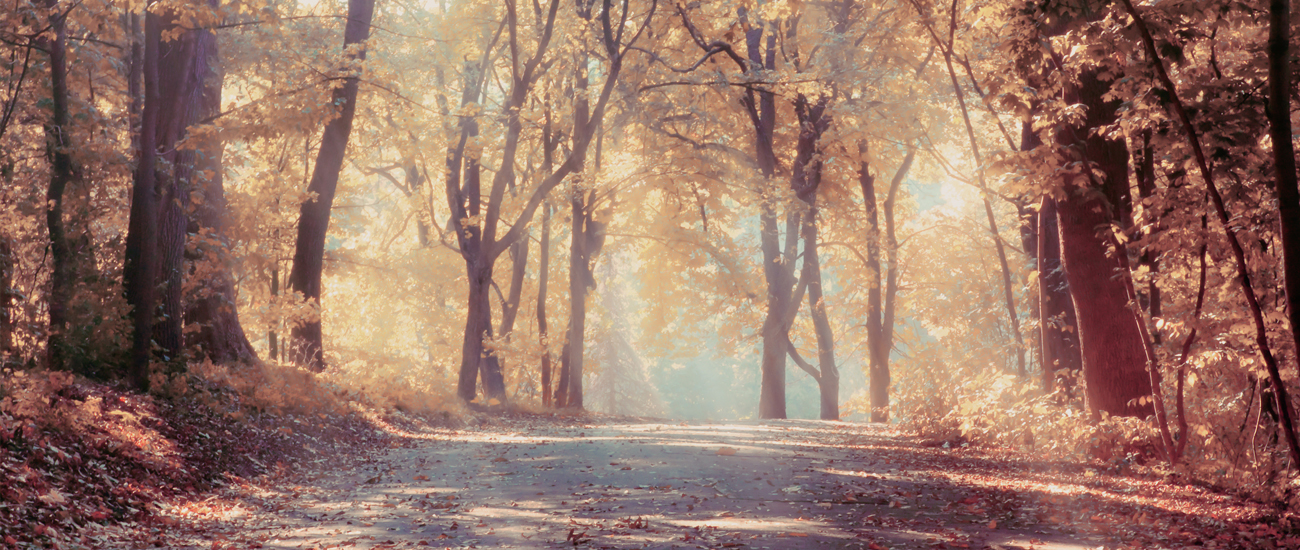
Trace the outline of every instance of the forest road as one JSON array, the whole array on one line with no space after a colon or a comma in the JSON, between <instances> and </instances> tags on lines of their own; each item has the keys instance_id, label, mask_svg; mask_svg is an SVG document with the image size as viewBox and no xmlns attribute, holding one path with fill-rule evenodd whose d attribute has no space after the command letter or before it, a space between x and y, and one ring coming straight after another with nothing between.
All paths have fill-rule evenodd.
<instances>
[{"instance_id":1,"label":"forest road","mask_svg":"<svg viewBox=\"0 0 1300 550\"><path fill-rule=\"evenodd\" d=\"M191 544L204 550L232 548L321 549L344 548L742 548L746 549L883 548L1041 550L1097 548L1098 541L1083 533L1065 534L1040 521L1044 512L1012 493L958 480L944 472L947 452L869 425L818 421L685 422L621 421L562 425L552 422L493 420L489 426L410 435L404 446L381 450L347 468L313 468L311 461L248 496L254 503L208 526Z\"/></svg>"}]
</instances>

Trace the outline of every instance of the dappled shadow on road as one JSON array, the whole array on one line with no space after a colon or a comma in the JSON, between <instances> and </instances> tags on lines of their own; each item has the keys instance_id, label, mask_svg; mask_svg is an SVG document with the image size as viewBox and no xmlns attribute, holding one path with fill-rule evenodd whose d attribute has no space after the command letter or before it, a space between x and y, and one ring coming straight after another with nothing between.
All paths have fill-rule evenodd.
<instances>
[{"instance_id":1,"label":"dappled shadow on road","mask_svg":"<svg viewBox=\"0 0 1300 550\"><path fill-rule=\"evenodd\" d=\"M1197 529L1169 526L1194 525L1203 518L1190 508L1193 501L1221 513L1228 509L1215 495L1165 489L1153 480L1122 479L1075 464L1044 465L968 449L933 449L882 427L834 422L800 421L713 423L532 419L498 420L491 425L465 430L405 430L405 443L338 469L315 468L310 462L261 488L244 488L239 513L220 517L195 511L187 519L207 522L179 545L207 548L393 548L430 546L440 548L926 548L1094 548L1102 544L1158 542L1154 531L1173 542L1191 543L1204 536ZM1217 517L1218 522L1244 519L1253 511L1241 508L1237 518ZM1238 538L1218 544L1250 547Z\"/></svg>"}]
</instances>

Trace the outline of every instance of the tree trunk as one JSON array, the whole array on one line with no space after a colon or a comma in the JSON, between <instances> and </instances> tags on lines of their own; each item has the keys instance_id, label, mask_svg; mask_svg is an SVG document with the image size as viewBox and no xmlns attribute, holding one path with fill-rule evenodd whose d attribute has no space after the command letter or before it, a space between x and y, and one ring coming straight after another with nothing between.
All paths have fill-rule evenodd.
<instances>
[{"instance_id":1,"label":"tree trunk","mask_svg":"<svg viewBox=\"0 0 1300 550\"><path fill-rule=\"evenodd\" d=\"M302 202L292 268L288 280L288 287L302 294L308 300L320 306L324 245L330 219L330 213L355 114L359 80L359 75L353 74L344 78L344 83L332 91L332 104L340 108L339 116L326 125L308 189L316 198ZM291 332L289 359L314 371L325 370L321 321L319 316L295 327ZM367 41L374 10L374 0L349 0L347 21L344 36L344 48ZM365 60L365 49L360 49L355 55L356 61Z\"/></svg>"},{"instance_id":2,"label":"tree trunk","mask_svg":"<svg viewBox=\"0 0 1300 550\"><path fill-rule=\"evenodd\" d=\"M273 361L279 360L279 350L278 335L274 328L268 332L268 351L269 359ZM274 260L270 275L270 293L273 298L279 296L279 271L278 260Z\"/></svg>"},{"instance_id":3,"label":"tree trunk","mask_svg":"<svg viewBox=\"0 0 1300 550\"><path fill-rule=\"evenodd\" d=\"M1077 319L1066 276L1061 266L1060 247L1056 202L1050 196L1043 198L1038 215L1039 226L1037 251L1038 255L1039 284L1040 339L1042 349L1043 377L1042 381L1044 393L1050 393L1060 387L1068 398L1073 395L1075 382L1083 366L1077 338Z\"/></svg>"},{"instance_id":4,"label":"tree trunk","mask_svg":"<svg viewBox=\"0 0 1300 550\"><path fill-rule=\"evenodd\" d=\"M591 213L587 199L587 194L580 189L574 189L570 200L571 210L571 238L569 272L570 311L567 347L567 364L565 368L565 377L568 384L566 395L566 406L582 408L584 404L582 382L584 363L585 304L588 291L594 287L594 278L591 269L588 246L592 239L591 234L596 228L592 225Z\"/></svg>"},{"instance_id":5,"label":"tree trunk","mask_svg":"<svg viewBox=\"0 0 1300 550\"><path fill-rule=\"evenodd\" d=\"M1161 293L1154 276L1159 272L1159 253L1150 247L1146 247L1142 251L1139 259L1140 265L1147 267L1148 277L1147 286L1145 295L1141 295L1153 325L1162 315L1162 306ZM1139 196L1144 199L1152 197L1155 192L1154 150L1150 143L1151 131L1147 129L1143 134L1143 144L1135 171ZM1154 345L1159 346L1163 340L1158 326L1151 326L1150 331ZM1155 233L1158 219L1152 219L1144 236L1149 236Z\"/></svg>"},{"instance_id":6,"label":"tree trunk","mask_svg":"<svg viewBox=\"0 0 1300 550\"><path fill-rule=\"evenodd\" d=\"M817 378L820 392L820 419L825 420L836 420L840 419L839 402L839 385L840 377L834 354L834 337L826 310L818 252L818 230L816 218L815 195L809 202L809 210L803 226L803 239L805 244L803 270L800 280L807 280L807 297L817 341L820 376Z\"/></svg>"},{"instance_id":7,"label":"tree trunk","mask_svg":"<svg viewBox=\"0 0 1300 550\"><path fill-rule=\"evenodd\" d=\"M530 236L530 232L525 231L524 236L510 246L509 253L512 263L511 279L507 301L502 307L502 319L499 332L500 336L508 338L513 331L520 306L523 285L526 273Z\"/></svg>"},{"instance_id":8,"label":"tree trunk","mask_svg":"<svg viewBox=\"0 0 1300 550\"><path fill-rule=\"evenodd\" d=\"M70 119L67 77L66 18L59 14L58 2L47 0L46 7L50 13L53 38L43 37L39 40L49 55L51 86L51 120L45 125L46 153L51 167L46 199L46 222L50 244L51 267L48 303L49 326L47 349L49 366L53 369L72 368L67 362L68 343L66 337L69 303L73 293L75 274L73 251L64 220L64 196L68 186L74 184L76 175L70 150L72 146L68 130Z\"/></svg>"},{"instance_id":9,"label":"tree trunk","mask_svg":"<svg viewBox=\"0 0 1300 550\"><path fill-rule=\"evenodd\" d=\"M560 355L560 367L555 394L555 406L558 408L564 408L568 406L569 381L569 366L570 352L569 333L566 328L565 339Z\"/></svg>"},{"instance_id":10,"label":"tree trunk","mask_svg":"<svg viewBox=\"0 0 1300 550\"><path fill-rule=\"evenodd\" d=\"M1134 318L1128 306L1128 272L1111 250L1123 255L1125 249L1110 232L1109 226L1124 212L1123 197L1117 190L1127 191L1128 171L1128 152L1124 143L1096 135L1094 129L1114 121L1119 102L1102 100L1110 85L1100 80L1094 71L1081 74L1076 100L1088 109L1083 128L1064 130L1063 136L1069 144L1082 147L1085 160L1099 168L1105 179L1095 185L1089 176L1076 177L1066 183L1066 197L1057 203L1062 261L1076 310L1089 407L1095 417L1104 411L1114 416L1148 416L1154 411L1150 401L1140 404L1138 400L1151 395L1152 389L1144 344L1136 324L1120 321Z\"/></svg>"},{"instance_id":11,"label":"tree trunk","mask_svg":"<svg viewBox=\"0 0 1300 550\"><path fill-rule=\"evenodd\" d=\"M1269 93L1268 114L1273 151L1280 223L1288 317L1295 349L1300 353L1300 188L1297 183L1297 172L1291 122L1291 85L1289 44L1290 24L1290 0L1270 0L1270 31L1267 45L1269 70Z\"/></svg>"},{"instance_id":12,"label":"tree trunk","mask_svg":"<svg viewBox=\"0 0 1300 550\"><path fill-rule=\"evenodd\" d=\"M13 339L13 318L12 314L14 261L12 242L8 236L0 236L0 367L7 363L7 357L14 352Z\"/></svg>"},{"instance_id":13,"label":"tree trunk","mask_svg":"<svg viewBox=\"0 0 1300 550\"><path fill-rule=\"evenodd\" d=\"M762 331L761 381L759 407L759 417L767 419L783 419L787 417L785 396L786 360L789 337L788 311L790 307L793 261L788 262L781 250L777 206L774 198L764 197L760 212L760 234L764 265L764 274L767 287L767 306ZM745 98L755 132L755 157L760 173L770 183L775 174L774 136L776 121L775 93L760 89L756 103L751 90ZM762 44L763 30L760 26L745 33L750 66L771 70L775 68L775 33L768 34L766 46ZM793 227L797 233L798 223L791 224L791 216L787 215L787 242L791 241L789 231Z\"/></svg>"},{"instance_id":14,"label":"tree trunk","mask_svg":"<svg viewBox=\"0 0 1300 550\"><path fill-rule=\"evenodd\" d=\"M883 237L879 219L874 177L871 173L867 158L868 149L866 141L860 141L858 147L861 159L857 177L862 191L868 226L868 250L867 255L868 281L868 313L866 325L868 336L868 380L870 399L870 418L872 422L884 422L888 420L889 350L893 343L885 341L882 322L882 293L884 286L881 269L880 254Z\"/></svg>"},{"instance_id":15,"label":"tree trunk","mask_svg":"<svg viewBox=\"0 0 1300 550\"><path fill-rule=\"evenodd\" d=\"M186 135L188 127L219 106L219 100L206 97L211 93L213 72L211 64L216 61L216 36L209 30L189 30L182 33L179 38L161 43L158 60L158 74L168 76L159 80L159 98L160 104L156 135L160 161L155 178L160 191L158 221L159 270L157 274L161 310L154 327L154 340L160 348L163 361L184 367L183 310L184 254L189 221L186 213L199 156L194 149L176 147ZM162 23L165 33L173 32L179 24L171 14ZM208 149L203 156L209 158L214 151Z\"/></svg>"},{"instance_id":16,"label":"tree trunk","mask_svg":"<svg viewBox=\"0 0 1300 550\"><path fill-rule=\"evenodd\" d=\"M256 354L243 328L238 315L235 287L230 271L229 247L226 233L228 222L227 202L224 195L223 156L224 144L216 141L198 150L190 189L200 192L203 198L195 207L190 222L191 232L201 237L197 248L213 267L203 273L199 287L186 305L185 324L199 327L186 338L187 345L198 350L202 356L216 363L228 363L255 360ZM205 33L210 42L205 49L207 71L202 82L203 117L211 116L220 111L221 91L223 75L219 67L220 60L215 39L210 33ZM276 288L272 294L278 294L278 264L274 271ZM276 354L277 343L272 343L273 361Z\"/></svg>"},{"instance_id":17,"label":"tree trunk","mask_svg":"<svg viewBox=\"0 0 1300 550\"><path fill-rule=\"evenodd\" d=\"M492 266L479 262L466 262L469 280L468 312L466 322L466 335L462 347L462 372L458 394L467 401L471 401L477 396L476 381L481 376L483 380L484 392L488 400L504 398L504 381L491 372L483 340L493 338L491 318L490 288L492 280Z\"/></svg>"},{"instance_id":18,"label":"tree trunk","mask_svg":"<svg viewBox=\"0 0 1300 550\"><path fill-rule=\"evenodd\" d=\"M160 107L158 63L161 38L161 23L157 14L146 12L144 47L142 70L145 96L142 107L138 157L134 179L124 263L124 279L127 302L133 309L133 334L131 364L128 374L133 385L140 390L148 390L149 365L152 353L152 337L155 302L155 275L158 265L156 168L157 162L157 131Z\"/></svg>"},{"instance_id":19,"label":"tree trunk","mask_svg":"<svg viewBox=\"0 0 1300 550\"><path fill-rule=\"evenodd\" d=\"M543 206L543 212L540 245L538 292L536 310L538 329L538 338L541 349L541 370L542 402L544 407L552 407L552 366L549 345L546 305L549 275L551 206L549 202Z\"/></svg>"}]
</instances>

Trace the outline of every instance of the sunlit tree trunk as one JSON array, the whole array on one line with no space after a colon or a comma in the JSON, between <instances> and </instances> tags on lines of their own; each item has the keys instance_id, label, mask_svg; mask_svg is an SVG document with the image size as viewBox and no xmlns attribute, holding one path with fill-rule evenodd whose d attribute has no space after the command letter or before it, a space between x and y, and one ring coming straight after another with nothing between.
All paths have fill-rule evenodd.
<instances>
[{"instance_id":1,"label":"sunlit tree trunk","mask_svg":"<svg viewBox=\"0 0 1300 550\"><path fill-rule=\"evenodd\" d=\"M302 202L293 262L288 281L289 288L300 293L319 308L320 303L324 248L333 200L352 127L360 76L353 74L344 78L342 85L333 89L331 104L339 107L339 115L326 125L308 189L316 198ZM318 316L293 328L288 353L291 360L312 370L319 371L325 369L321 320ZM348 15L344 35L344 48L365 42L369 36L374 9L374 0L348 0ZM355 52L356 60L365 60L365 48Z\"/></svg>"},{"instance_id":2,"label":"sunlit tree trunk","mask_svg":"<svg viewBox=\"0 0 1300 550\"><path fill-rule=\"evenodd\" d=\"M1149 400L1139 403L1139 399L1150 396L1152 390L1143 340L1128 304L1128 273L1114 253L1126 253L1108 229L1125 207L1119 189L1128 190L1128 152L1124 143L1096 135L1093 129L1113 122L1119 103L1102 99L1110 84L1100 80L1095 72L1088 71L1081 75L1076 100L1088 109L1083 128L1067 128L1061 134L1067 144L1081 148L1085 159L1101 171L1104 179L1094 185L1088 176L1077 176L1067 183L1065 197L1057 203L1062 262L1076 311L1089 408L1096 415L1103 411L1115 416L1149 416L1154 409Z\"/></svg>"}]
</instances>

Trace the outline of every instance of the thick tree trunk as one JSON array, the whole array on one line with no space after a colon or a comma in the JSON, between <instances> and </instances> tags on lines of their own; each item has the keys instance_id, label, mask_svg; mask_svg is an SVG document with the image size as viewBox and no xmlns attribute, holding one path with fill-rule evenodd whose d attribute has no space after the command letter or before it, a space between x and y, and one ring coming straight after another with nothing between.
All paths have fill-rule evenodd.
<instances>
[{"instance_id":1,"label":"thick tree trunk","mask_svg":"<svg viewBox=\"0 0 1300 550\"><path fill-rule=\"evenodd\" d=\"M793 269L801 219L800 213L793 211L787 212L785 222L786 248L782 251L777 224L777 215L773 204L765 202L760 213L761 243L765 264L764 271L768 289L767 311L762 330L763 349L762 354L759 418L782 419L787 418L785 393L786 361L789 344L789 332L793 315L788 314L798 305L793 301L792 291L794 284Z\"/></svg>"},{"instance_id":2,"label":"thick tree trunk","mask_svg":"<svg viewBox=\"0 0 1300 550\"><path fill-rule=\"evenodd\" d=\"M67 76L66 19L60 15L57 1L47 0L46 6L50 13L53 38L44 37L39 40L49 54L51 87L51 120L45 125L46 153L51 167L46 199L46 222L50 244L51 267L48 303L49 326L47 349L49 366L53 369L73 368L67 362L68 343L66 337L69 303L73 293L75 274L73 251L64 220L65 192L77 177L70 150L72 146L68 130L70 120Z\"/></svg>"},{"instance_id":3,"label":"thick tree trunk","mask_svg":"<svg viewBox=\"0 0 1300 550\"><path fill-rule=\"evenodd\" d=\"M1121 191L1127 192L1128 170L1128 152L1124 143L1096 135L1093 130L1114 121L1118 102L1102 100L1110 85L1091 72L1081 74L1077 100L1088 109L1083 128L1064 130L1063 136L1071 146L1082 147L1084 158L1103 172L1104 179L1095 188L1089 176L1078 176L1066 183L1066 197L1057 204L1062 261L1075 305L1089 408L1095 416L1104 411L1114 416L1149 416L1154 410L1149 400L1139 405L1139 399L1150 396L1152 389L1144 343L1136 323L1126 322L1134 317L1128 306L1128 272L1121 261L1109 251L1126 252L1110 232L1109 225L1123 214L1125 205Z\"/></svg>"},{"instance_id":4,"label":"thick tree trunk","mask_svg":"<svg viewBox=\"0 0 1300 550\"><path fill-rule=\"evenodd\" d=\"M191 231L203 238L198 247L210 263L209 269L203 272L199 288L186 305L185 324L199 327L186 338L187 345L198 350L202 356L216 363L228 363L255 360L256 354L243 328L238 315L236 290L229 269L230 261L226 230L228 223L227 203L225 198L222 160L224 145L218 141L198 150L195 163L198 179L192 179L192 188L204 196L191 215ZM206 48L208 73L203 83L203 116L210 116L220 111L222 77L215 37L210 47ZM279 276L278 265L273 271L275 287L272 294L278 294ZM272 360L276 359L278 342L271 341Z\"/></svg>"},{"instance_id":5,"label":"thick tree trunk","mask_svg":"<svg viewBox=\"0 0 1300 550\"><path fill-rule=\"evenodd\" d=\"M320 303L324 248L334 196L351 131L359 83L359 75L350 75L332 92L332 103L340 109L339 116L326 124L308 190L317 197L302 203L292 268L288 280L288 286L319 307ZM321 321L318 317L302 323L291 331L290 359L314 371L325 369ZM374 9L374 0L348 0L348 17L344 34L344 49L368 40ZM364 47L355 54L357 60L365 60Z\"/></svg>"},{"instance_id":6,"label":"thick tree trunk","mask_svg":"<svg viewBox=\"0 0 1300 550\"><path fill-rule=\"evenodd\" d=\"M161 162L155 177L160 191L158 222L159 270L157 274L161 310L154 327L154 338L165 362L183 366L183 308L184 254L189 221L186 210L190 203L190 195L199 155L192 149L177 148L190 125L198 121L220 103L209 98L213 73L211 64L215 61L216 36L207 30L184 31L178 39L163 42L160 47L158 62L158 74L168 76L159 80L159 114L156 133L157 145ZM163 23L165 33L173 31L178 24L170 15Z\"/></svg>"},{"instance_id":7,"label":"thick tree trunk","mask_svg":"<svg viewBox=\"0 0 1300 550\"><path fill-rule=\"evenodd\" d=\"M1044 197L1038 212L1038 245L1040 336L1042 352L1043 376L1042 380L1044 392L1049 393L1060 387L1068 397L1073 395L1075 382L1082 368L1082 362L1077 337L1077 323L1075 310L1066 276L1061 267L1060 246L1056 202L1050 197Z\"/></svg>"},{"instance_id":8,"label":"thick tree trunk","mask_svg":"<svg viewBox=\"0 0 1300 550\"><path fill-rule=\"evenodd\" d=\"M473 401L477 395L477 381L481 377L485 396L489 400L503 401L506 395L498 361L485 348L484 341L493 337L490 289L494 266L493 260L484 249L481 227L472 225L463 229L464 236L461 241L462 253L466 263L466 270L469 287L465 335L462 345L462 360L458 380L458 394L464 401ZM480 177L482 172L476 159L465 159L464 184L463 193L468 202L467 217L477 217L481 211ZM477 135L477 125L471 122L469 136Z\"/></svg>"},{"instance_id":9,"label":"thick tree trunk","mask_svg":"<svg viewBox=\"0 0 1300 550\"><path fill-rule=\"evenodd\" d=\"M148 390L149 365L152 354L152 337L155 302L155 275L158 265L156 168L157 162L157 131L160 107L158 64L161 39L161 23L157 14L146 12L142 70L145 96L142 109L137 166L135 171L124 263L124 279L127 302L132 307L133 333L131 362L128 374L133 385L142 390Z\"/></svg>"}]
</instances>

